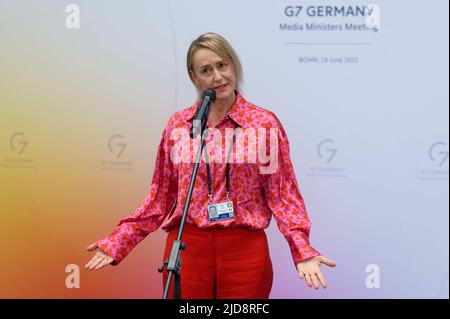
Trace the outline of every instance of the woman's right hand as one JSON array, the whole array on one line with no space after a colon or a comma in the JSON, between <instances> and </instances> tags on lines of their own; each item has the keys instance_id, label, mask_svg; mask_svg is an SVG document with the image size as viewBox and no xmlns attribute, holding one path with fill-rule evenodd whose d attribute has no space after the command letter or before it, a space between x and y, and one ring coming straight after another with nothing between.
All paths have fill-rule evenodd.
<instances>
[{"instance_id":1,"label":"woman's right hand","mask_svg":"<svg viewBox=\"0 0 450 319\"><path fill-rule=\"evenodd\" d=\"M98 249L97 253L94 256L85 266L85 269L90 270L98 270L102 268L107 265L111 264L114 260L114 259L103 251L99 249L95 242L89 246L87 247L87 251L93 251Z\"/></svg>"}]
</instances>

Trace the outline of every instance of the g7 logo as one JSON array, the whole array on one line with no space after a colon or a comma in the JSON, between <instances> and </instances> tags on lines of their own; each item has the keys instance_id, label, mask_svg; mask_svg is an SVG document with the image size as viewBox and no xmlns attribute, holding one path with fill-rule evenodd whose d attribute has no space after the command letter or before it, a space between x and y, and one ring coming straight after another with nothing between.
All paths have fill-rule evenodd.
<instances>
[{"instance_id":1,"label":"g7 logo","mask_svg":"<svg viewBox=\"0 0 450 319\"><path fill-rule=\"evenodd\" d=\"M441 160L439 164L439 167L442 167L447 160L449 155L449 151L447 150L443 150L441 149L447 146L447 144L443 142L436 142L430 147L429 151L429 155L430 159L434 162L437 161L436 154L437 151L440 156L440 158ZM439 151L435 150L440 146L441 150Z\"/></svg>"},{"instance_id":2,"label":"g7 logo","mask_svg":"<svg viewBox=\"0 0 450 319\"><path fill-rule=\"evenodd\" d=\"M10 146L13 151L17 151L16 147L18 147L18 145L21 145L20 150L18 150L18 155L22 154L28 144L28 141L21 139L17 141L17 137L24 137L24 133L22 132L17 132L13 134L10 139Z\"/></svg>"},{"instance_id":3,"label":"g7 logo","mask_svg":"<svg viewBox=\"0 0 450 319\"><path fill-rule=\"evenodd\" d=\"M119 134L112 135L108 142L108 148L111 153L115 153L115 147L117 147L117 145L120 149L117 155L117 158L119 158L125 149L127 145L126 143L118 143L113 145L113 140L119 138L123 138L123 136Z\"/></svg>"},{"instance_id":4,"label":"g7 logo","mask_svg":"<svg viewBox=\"0 0 450 319\"><path fill-rule=\"evenodd\" d=\"M317 149L317 153L320 159L321 159L325 156L322 155L322 151L324 146L324 144L333 144L334 142L333 140L329 139L325 139L319 143ZM337 148L327 148L326 151L330 154L326 163L328 164L333 159L337 152Z\"/></svg>"},{"instance_id":5,"label":"g7 logo","mask_svg":"<svg viewBox=\"0 0 450 319\"><path fill-rule=\"evenodd\" d=\"M297 17L301 12L303 8L303 6L286 6L284 12L287 17Z\"/></svg>"}]
</instances>

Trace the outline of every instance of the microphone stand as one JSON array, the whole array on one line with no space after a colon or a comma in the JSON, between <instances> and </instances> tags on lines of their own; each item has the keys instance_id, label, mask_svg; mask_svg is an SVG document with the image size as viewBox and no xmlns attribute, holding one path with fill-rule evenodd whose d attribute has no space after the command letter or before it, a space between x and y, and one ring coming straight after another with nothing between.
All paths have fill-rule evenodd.
<instances>
[{"instance_id":1,"label":"microphone stand","mask_svg":"<svg viewBox=\"0 0 450 319\"><path fill-rule=\"evenodd\" d=\"M210 105L208 106L203 118L199 120L202 125L200 131L201 141L196 155L196 159L190 181L186 200L178 234L177 239L173 241L169 259L164 260L162 267L158 268L158 272L162 273L165 267L168 274L168 276L162 299L168 299L168 295L172 279L174 278L174 292L173 299L181 299L181 250L186 250L186 244L181 241L189 207L200 162L203 149L206 142L206 134L204 134L206 129L206 120L208 117Z\"/></svg>"}]
</instances>

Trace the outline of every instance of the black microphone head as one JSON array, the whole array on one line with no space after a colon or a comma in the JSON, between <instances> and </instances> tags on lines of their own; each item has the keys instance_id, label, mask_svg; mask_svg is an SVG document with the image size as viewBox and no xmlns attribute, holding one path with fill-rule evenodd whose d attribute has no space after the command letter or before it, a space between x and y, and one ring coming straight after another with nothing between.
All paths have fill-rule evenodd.
<instances>
[{"instance_id":1,"label":"black microphone head","mask_svg":"<svg viewBox=\"0 0 450 319\"><path fill-rule=\"evenodd\" d=\"M204 91L202 95L202 99L204 99L207 95L212 103L213 102L214 102L216 98L216 91L213 89L208 89Z\"/></svg>"},{"instance_id":2,"label":"black microphone head","mask_svg":"<svg viewBox=\"0 0 450 319\"><path fill-rule=\"evenodd\" d=\"M206 127L206 122L209 111L210 105L215 101L216 97L216 91L213 89L206 89L202 94L201 101L200 101L195 114L193 123L191 127L190 136L191 138L195 138L202 129L204 127ZM202 123L200 123L200 118Z\"/></svg>"}]
</instances>

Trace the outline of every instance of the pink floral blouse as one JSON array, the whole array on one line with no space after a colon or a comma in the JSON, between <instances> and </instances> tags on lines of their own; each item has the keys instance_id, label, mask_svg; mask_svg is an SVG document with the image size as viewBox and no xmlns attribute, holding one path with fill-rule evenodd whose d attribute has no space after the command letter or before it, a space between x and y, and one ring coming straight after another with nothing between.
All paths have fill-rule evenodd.
<instances>
[{"instance_id":1,"label":"pink floral blouse","mask_svg":"<svg viewBox=\"0 0 450 319\"><path fill-rule=\"evenodd\" d=\"M320 254L309 245L310 223L303 199L300 193L290 156L289 145L285 131L275 114L249 102L238 92L236 101L224 119L213 128L208 125L210 129L206 142L208 157L203 156L199 168L186 222L197 226L202 229L240 227L252 230L258 230L267 228L273 215L281 232L287 240L295 264ZM135 246L149 234L162 225L163 230L168 231L180 222L182 215L199 140L190 140L189 133L199 102L172 115L163 132L159 146L152 181L148 195L131 216L121 219L111 235L98 240L95 244L114 259L113 265L119 264ZM236 127L236 134L230 161L230 189L229 198L234 203L235 219L210 222L206 207L209 202L205 158L209 159L214 202L224 201L226 197L225 168L233 131Z\"/></svg>"}]
</instances>

